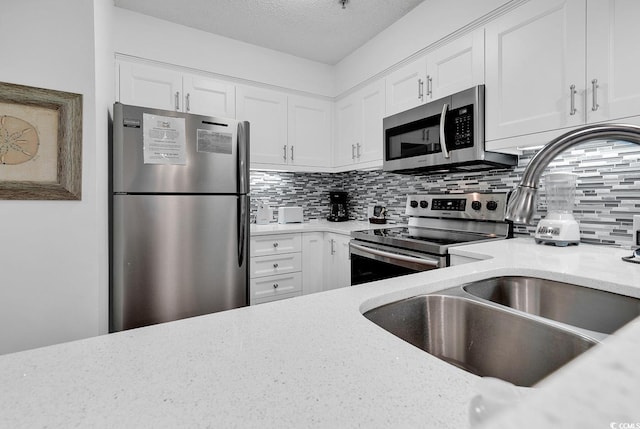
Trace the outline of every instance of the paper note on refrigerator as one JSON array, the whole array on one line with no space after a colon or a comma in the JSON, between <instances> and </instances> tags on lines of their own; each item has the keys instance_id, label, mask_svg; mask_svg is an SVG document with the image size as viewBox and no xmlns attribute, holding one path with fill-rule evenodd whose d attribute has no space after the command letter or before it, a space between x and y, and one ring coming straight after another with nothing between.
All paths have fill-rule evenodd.
<instances>
[{"instance_id":1,"label":"paper note on refrigerator","mask_svg":"<svg viewBox=\"0 0 640 429\"><path fill-rule=\"evenodd\" d=\"M143 142L144 164L163 164L186 165L186 145L185 118L171 117L148 114L143 114Z\"/></svg>"}]
</instances>

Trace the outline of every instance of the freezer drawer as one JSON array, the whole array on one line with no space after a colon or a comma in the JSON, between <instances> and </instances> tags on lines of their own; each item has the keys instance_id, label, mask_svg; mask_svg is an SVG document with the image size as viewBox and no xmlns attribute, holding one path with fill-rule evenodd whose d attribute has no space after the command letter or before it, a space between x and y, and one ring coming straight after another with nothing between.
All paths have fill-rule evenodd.
<instances>
[{"instance_id":1,"label":"freezer drawer","mask_svg":"<svg viewBox=\"0 0 640 429\"><path fill-rule=\"evenodd\" d=\"M113 199L110 316L110 331L115 331L215 312L247 305L248 299L248 196L156 195L115 195Z\"/></svg>"}]
</instances>

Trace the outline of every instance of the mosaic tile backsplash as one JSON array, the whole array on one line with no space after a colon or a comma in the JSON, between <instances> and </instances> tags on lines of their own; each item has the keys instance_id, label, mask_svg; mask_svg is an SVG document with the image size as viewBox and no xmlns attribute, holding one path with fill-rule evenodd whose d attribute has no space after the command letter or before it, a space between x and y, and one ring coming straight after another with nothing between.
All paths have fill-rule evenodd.
<instances>
[{"instance_id":1,"label":"mosaic tile backsplash","mask_svg":"<svg viewBox=\"0 0 640 429\"><path fill-rule=\"evenodd\" d=\"M277 206L303 206L305 220L326 218L329 212L328 192L332 190L343 190L349 193L349 217L354 220L368 220L368 207L379 204L387 208L387 216L390 221L405 222L404 207L407 194L456 190L508 192L517 185L524 169L537 151L526 151L520 157L518 166L513 169L441 175L408 175L385 172L381 170L367 171L352 171L341 173L306 173L251 171L250 179L252 202L251 206L252 222L255 217L258 199L267 202L277 213ZM574 217L579 221L582 242L628 246L632 243L632 216L640 213L640 146L623 142L586 143L566 152L552 162L547 171L572 172L578 174ZM543 182L534 226L546 213ZM536 227L517 225L515 229L517 233L533 234Z\"/></svg>"}]
</instances>

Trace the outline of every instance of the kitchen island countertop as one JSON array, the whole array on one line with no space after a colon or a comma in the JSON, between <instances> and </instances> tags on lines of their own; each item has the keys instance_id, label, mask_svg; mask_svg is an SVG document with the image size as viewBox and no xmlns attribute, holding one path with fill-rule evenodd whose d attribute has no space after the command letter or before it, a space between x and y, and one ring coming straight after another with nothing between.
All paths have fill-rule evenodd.
<instances>
[{"instance_id":1,"label":"kitchen island countertop","mask_svg":"<svg viewBox=\"0 0 640 429\"><path fill-rule=\"evenodd\" d=\"M0 356L0 427L190 427L407 427L468 428L468 408L479 378L454 367L402 341L365 319L361 313L382 304L492 276L527 275L575 283L640 297L640 265L621 262L620 257L631 253L627 250L587 245L565 248L536 245L530 237L461 246L451 250L453 254L482 260L458 266L173 322L48 347ZM609 427L612 422L640 422L640 364L640 319L635 320L546 379L520 405L497 416L487 427Z\"/></svg>"}]
</instances>

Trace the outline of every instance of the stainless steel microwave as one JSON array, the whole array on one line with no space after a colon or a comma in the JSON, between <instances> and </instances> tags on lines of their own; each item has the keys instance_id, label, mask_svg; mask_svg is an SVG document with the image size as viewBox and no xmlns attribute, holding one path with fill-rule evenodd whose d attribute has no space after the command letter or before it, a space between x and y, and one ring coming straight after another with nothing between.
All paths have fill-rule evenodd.
<instances>
[{"instance_id":1,"label":"stainless steel microwave","mask_svg":"<svg viewBox=\"0 0 640 429\"><path fill-rule=\"evenodd\" d=\"M384 138L384 151L383 170L399 172L431 172L472 171L512 167L517 164L517 155L485 151L484 128L484 101L485 89L484 85L480 85L391 116L383 118Z\"/></svg>"}]
</instances>

